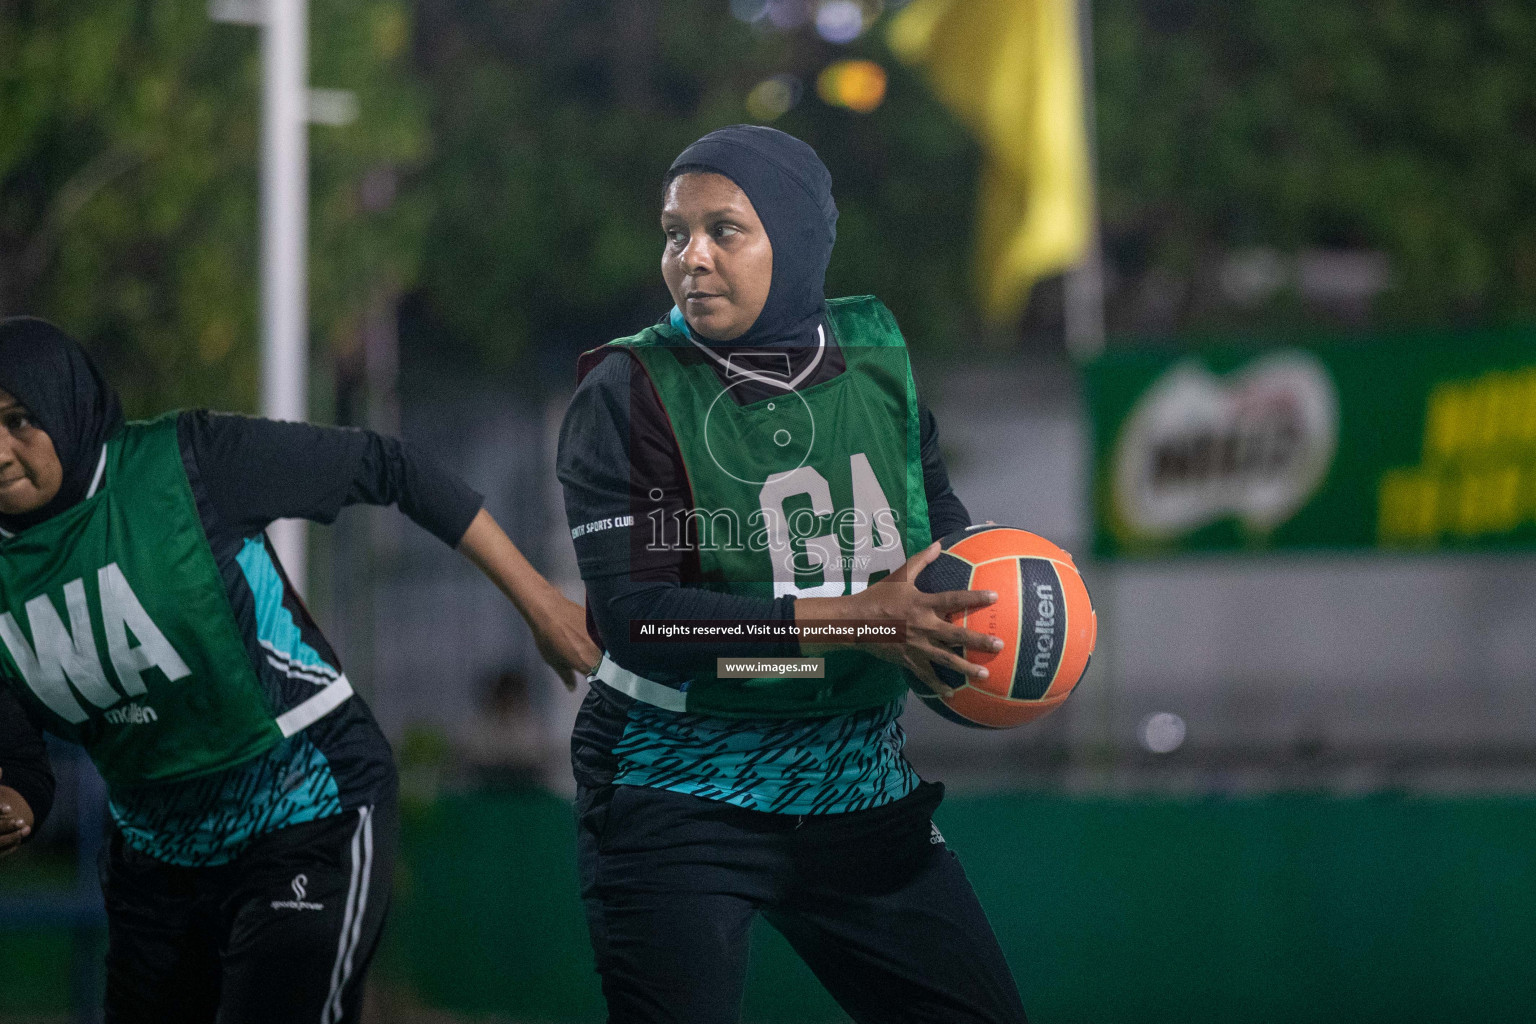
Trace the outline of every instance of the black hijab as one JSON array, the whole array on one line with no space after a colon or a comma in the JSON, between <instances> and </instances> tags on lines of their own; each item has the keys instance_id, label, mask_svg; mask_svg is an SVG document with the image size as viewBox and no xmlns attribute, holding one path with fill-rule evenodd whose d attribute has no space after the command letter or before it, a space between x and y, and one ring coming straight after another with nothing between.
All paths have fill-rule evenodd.
<instances>
[{"instance_id":1,"label":"black hijab","mask_svg":"<svg viewBox=\"0 0 1536 1024\"><path fill-rule=\"evenodd\" d=\"M8 392L27 408L37 425L49 435L62 466L63 478L58 494L42 508L22 515L0 515L0 528L13 533L48 519L84 499L95 475L104 443L124 424L120 402L82 346L49 322L30 317L14 317L0 320L0 388Z\"/></svg>"},{"instance_id":2,"label":"black hijab","mask_svg":"<svg viewBox=\"0 0 1536 1024\"><path fill-rule=\"evenodd\" d=\"M747 196L764 226L773 249L773 277L764 309L746 333L728 343L733 346L812 344L825 306L824 280L836 234L837 209L832 197L830 174L810 145L781 131L761 126L735 125L709 133L685 149L672 164L665 179L666 185L683 172L708 171L728 176Z\"/></svg>"}]
</instances>

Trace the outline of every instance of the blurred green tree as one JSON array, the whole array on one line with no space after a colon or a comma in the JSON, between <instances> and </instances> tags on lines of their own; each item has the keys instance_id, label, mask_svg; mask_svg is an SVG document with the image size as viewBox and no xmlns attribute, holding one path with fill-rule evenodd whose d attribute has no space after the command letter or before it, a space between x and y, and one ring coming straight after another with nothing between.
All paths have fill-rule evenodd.
<instances>
[{"instance_id":1,"label":"blurred green tree","mask_svg":"<svg viewBox=\"0 0 1536 1024\"><path fill-rule=\"evenodd\" d=\"M1107 249L1116 279L1110 323L1128 330L1284 326L1329 319L1329 311L1302 304L1293 286L1254 308L1236 305L1221 294L1220 267L1228 252L1250 246L1268 247L1287 258L1310 247L1373 250L1386 256L1390 285L1355 321L1372 325L1489 323L1536 316L1536 26L1536 7L1523 0L1486 0L1448 5L1425 0L1226 0L1096 0L1096 63L1102 211Z\"/></svg>"},{"instance_id":2,"label":"blurred green tree","mask_svg":"<svg viewBox=\"0 0 1536 1024\"><path fill-rule=\"evenodd\" d=\"M1419 0L1200 3L1196 0L1098 0L1093 4L1100 192L1109 275L1109 326L1125 334L1500 322L1536 314L1536 138L1536 8L1519 0L1489 0L1450 6ZM772 74L796 75L809 94L776 124L815 144L833 172L843 220L828 287L834 293L873 291L892 303L917 349L954 350L985 340L971 308L968 279L977 153L962 129L886 54L876 31L848 48L826 45L805 27L786 32L741 24L725 1L637 0L625 4L563 0L425 0L417 60L433 101L434 160L425 172L436 197L419 295L438 342L452 337L495 366L512 359L531 341L567 353L639 327L668 305L654 266L659 245L654 228L659 173L683 144L710 128L748 118L743 101L753 85ZM1355 301L1319 301L1301 294L1295 259L1310 250L1360 250L1385 258L1386 289ZM894 72L888 103L866 117L819 103L810 88L820 68L843 55L874 56ZM1273 255L1285 270L1279 287L1255 300L1235 297L1222 281L1232 257L1250 250ZM1027 322L1053 333L1057 298L1049 285L1037 293Z\"/></svg>"},{"instance_id":3,"label":"blurred green tree","mask_svg":"<svg viewBox=\"0 0 1536 1024\"><path fill-rule=\"evenodd\" d=\"M747 119L746 95L768 76L790 75L801 84L801 101L773 123L813 143L831 168L842 215L828 292L880 294L894 308L916 349L943 353L1011 339L986 336L972 311L969 277L977 150L962 128L884 48L878 28L847 47L823 42L805 25L785 32L739 21L725 0L311 0L313 83L359 93L360 121L312 132L312 320L318 367L355 350L365 322L405 293L407 347L420 359L502 369L532 361L550 372L514 378L568 380L572 353L649 323L669 305L659 277L659 178L675 152L708 129ZM1095 0L1097 138L1112 329L1140 334L1336 324L1340 311L1304 301L1292 283L1259 302L1235 302L1221 284L1228 257L1251 247L1290 258L1309 249L1372 250L1387 259L1389 289L1341 319L1359 324L1502 322L1536 313L1536 7L1519 0L1444 5L1422 0L1230 0ZM202 2L0 0L0 311L49 315L94 344L137 412L184 402L254 408L257 340L259 63L257 32L209 23ZM876 58L892 73L887 102L865 116L817 100L814 78L834 58ZM1050 285L1038 290L1026 323L1053 333L1056 302Z\"/></svg>"},{"instance_id":4,"label":"blurred green tree","mask_svg":"<svg viewBox=\"0 0 1536 1024\"><path fill-rule=\"evenodd\" d=\"M186 403L249 410L256 404L260 93L259 37L255 30L210 23L205 4L118 0L77 4L45 0L0 0L0 312L46 315L83 339L101 358L134 414ZM424 108L406 68L410 29L407 5L393 0L359 0L351 4L316 3L311 17L313 82L357 92L361 116L353 125L312 131L311 310L318 350L350 344L372 295L413 280L423 209L410 195L396 197L391 169L420 162L426 150Z\"/></svg>"},{"instance_id":5,"label":"blurred green tree","mask_svg":"<svg viewBox=\"0 0 1536 1024\"><path fill-rule=\"evenodd\" d=\"M423 259L416 349L457 344L462 357L500 367L529 355L568 381L574 353L651 324L671 306L659 273L661 176L675 155L692 140L716 127L750 120L745 101L754 84L780 73L798 78L804 94L796 108L773 123L815 145L830 168L841 215L828 293L876 293L893 306L914 346L960 345L974 326L966 275L977 155L973 144L915 77L895 68L889 102L869 116L826 106L814 97L815 75L833 59L852 54L875 56L891 66L874 32L849 49L824 43L808 30L779 33L739 22L725 0L627 0L623 3L558 0L426 0L418 6L417 63L432 98L433 159L422 172L435 198Z\"/></svg>"}]
</instances>

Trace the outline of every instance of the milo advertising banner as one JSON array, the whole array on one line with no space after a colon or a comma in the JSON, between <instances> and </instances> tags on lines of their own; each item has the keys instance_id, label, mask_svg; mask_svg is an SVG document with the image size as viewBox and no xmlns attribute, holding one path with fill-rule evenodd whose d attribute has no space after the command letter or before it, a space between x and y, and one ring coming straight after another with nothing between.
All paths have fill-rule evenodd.
<instances>
[{"instance_id":1,"label":"milo advertising banner","mask_svg":"<svg viewBox=\"0 0 1536 1024\"><path fill-rule=\"evenodd\" d=\"M1257 552L1337 549L1418 550L1536 549L1536 331L1380 338L1358 343L1277 345L1261 349L1109 352L1086 369L1087 399L1093 435L1095 553L1101 556L1154 556L1187 552Z\"/></svg>"}]
</instances>

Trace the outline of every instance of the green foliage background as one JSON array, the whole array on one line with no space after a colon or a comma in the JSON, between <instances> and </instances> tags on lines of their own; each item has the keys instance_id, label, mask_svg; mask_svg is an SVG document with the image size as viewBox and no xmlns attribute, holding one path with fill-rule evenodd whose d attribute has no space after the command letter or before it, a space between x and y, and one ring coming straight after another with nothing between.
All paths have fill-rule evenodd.
<instances>
[{"instance_id":1,"label":"green foliage background","mask_svg":"<svg viewBox=\"0 0 1536 1024\"><path fill-rule=\"evenodd\" d=\"M806 83L808 95L776 125L816 146L833 173L840 214L838 246L828 284L829 295L872 292L887 297L916 344L956 344L973 325L965 275L977 154L972 143L911 75L896 67L889 101L869 117L826 106L814 96L813 79L830 61L851 55L887 58L874 32L852 47L833 47L806 31L784 34L755 29L733 18L725 0L631 0L625 3L574 3L567 0L431 0L418 8L418 66L433 104L434 159L422 172L436 210L426 237L420 293L425 321L437 329L417 333L417 344L463 345L472 359L496 368L528 355L561 367L559 380L569 380L574 353L652 323L671 306L660 278L659 182L680 149L712 128L748 120L744 99L755 84L773 74L793 74Z\"/></svg>"},{"instance_id":2,"label":"green foliage background","mask_svg":"<svg viewBox=\"0 0 1536 1024\"><path fill-rule=\"evenodd\" d=\"M1291 292L1258 310L1222 309L1213 266L1224 250L1262 244L1289 254L1310 247L1373 248L1389 257L1392 285L1369 312L1374 324L1459 325L1529 319L1536 307L1536 6L1521 0L1475 0L1452 4L1421 0L1097 0L1095 21L1102 204L1107 247L1121 283L1114 296L1112 323L1129 329L1252 328L1318 319ZM1148 324L1147 281L1169 285L1178 300Z\"/></svg>"},{"instance_id":3,"label":"green foliage background","mask_svg":"<svg viewBox=\"0 0 1536 1024\"><path fill-rule=\"evenodd\" d=\"M259 38L253 29L210 23L205 4L192 2L9 0L0 3L0 312L47 315L88 343L121 387L130 410L142 413L184 403L253 410L256 398L259 270ZM409 66L410 20L403 2L315 3L312 78L315 84L357 90L365 115L356 127L312 131L311 298L315 337L323 348L358 318L376 281L415 280L423 221L421 202L408 196L380 212L361 211L360 190L368 171L380 166L418 164L427 156L425 105Z\"/></svg>"},{"instance_id":4,"label":"green foliage background","mask_svg":"<svg viewBox=\"0 0 1536 1024\"><path fill-rule=\"evenodd\" d=\"M739 23L722 0L311 0L312 83L359 93L358 123L312 129L312 321L318 370L354 351L368 310L400 298L410 357L499 373L535 365L537 378L567 380L572 353L650 322L668 307L657 273L659 176L678 149L710 128L747 119L744 97L763 77L789 72L806 83L805 98L776 125L810 140L832 169L842 216L829 293L877 292L894 307L916 348L953 356L1057 328L1047 286L1017 333L983 332L970 303L968 268L978 150L951 117L884 51L878 28L849 48L822 43L808 28L780 33ZM1286 290L1257 306L1233 307L1215 284L1223 257L1242 247L1371 249L1388 257L1392 286L1351 325L1497 323L1531 316L1536 299L1536 8L1519 0L1438 4L1423 0L1096 0L1094 14L1097 133L1112 331L1139 333L1334 325L1339 316ZM182 403L254 409L257 352L259 32L210 22L201 0L0 0L0 311L46 314L90 342L139 413ZM873 56L893 72L888 102L868 117L826 106L813 95L817 71L842 56Z\"/></svg>"}]
</instances>

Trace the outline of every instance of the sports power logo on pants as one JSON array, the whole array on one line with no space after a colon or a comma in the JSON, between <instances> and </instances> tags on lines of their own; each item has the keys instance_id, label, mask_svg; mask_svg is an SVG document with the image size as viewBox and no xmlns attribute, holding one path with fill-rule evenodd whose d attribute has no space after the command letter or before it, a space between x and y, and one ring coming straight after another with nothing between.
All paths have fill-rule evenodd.
<instances>
[{"instance_id":1,"label":"sports power logo on pants","mask_svg":"<svg viewBox=\"0 0 1536 1024\"><path fill-rule=\"evenodd\" d=\"M308 879L306 875L301 873L293 878L290 884L294 897L292 900L271 900L271 908L275 910L324 910L324 904L306 901Z\"/></svg>"},{"instance_id":2,"label":"sports power logo on pants","mask_svg":"<svg viewBox=\"0 0 1536 1024\"><path fill-rule=\"evenodd\" d=\"M1019 661L1010 695L1014 699L1039 699L1048 691L1057 674L1064 649L1067 628L1065 602L1060 580L1053 562L1043 558L1019 559L1021 590L1021 620Z\"/></svg>"}]
</instances>

